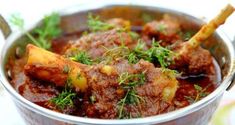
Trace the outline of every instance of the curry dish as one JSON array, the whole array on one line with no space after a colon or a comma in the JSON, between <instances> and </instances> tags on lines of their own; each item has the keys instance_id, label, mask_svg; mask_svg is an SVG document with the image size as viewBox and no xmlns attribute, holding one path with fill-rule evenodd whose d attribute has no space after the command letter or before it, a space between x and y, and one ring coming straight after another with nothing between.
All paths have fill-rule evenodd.
<instances>
[{"instance_id":1,"label":"curry dish","mask_svg":"<svg viewBox=\"0 0 235 125\"><path fill-rule=\"evenodd\" d=\"M78 31L73 33L65 34L60 30L60 18L58 14L54 13L45 17L41 26L30 32L26 32L27 40L31 42L26 46L26 52L19 54L20 50L16 49L16 53L14 57L10 56L6 68L9 79L16 90L26 99L36 104L54 111L77 116L106 119L124 119L144 117L156 115L176 110L197 102L208 95L216 88L216 84L220 79L220 71L217 63L208 50L202 48L199 44L208 38L220 24L222 24L226 18L220 20L221 15L210 22L213 26L207 25L195 35L194 28L189 31L182 28L184 24L182 24L176 19L170 15L166 14L159 20L152 20L145 23L137 29L133 28L131 22L123 18L114 18L106 20L102 20L96 15L88 14L87 22L88 28L84 31ZM16 17L11 21L23 31L23 20Z\"/></svg>"}]
</instances>

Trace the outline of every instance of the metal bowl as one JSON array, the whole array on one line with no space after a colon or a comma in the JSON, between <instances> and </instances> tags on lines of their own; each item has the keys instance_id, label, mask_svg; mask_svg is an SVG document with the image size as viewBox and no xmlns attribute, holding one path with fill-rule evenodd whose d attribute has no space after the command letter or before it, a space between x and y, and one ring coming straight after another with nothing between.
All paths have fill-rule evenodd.
<instances>
[{"instance_id":1,"label":"metal bowl","mask_svg":"<svg viewBox=\"0 0 235 125\"><path fill-rule=\"evenodd\" d=\"M120 120L109 120L79 117L59 113L39 106L29 101L20 95L13 87L8 80L5 66L9 56L15 53L16 46L22 44L18 39L25 35L19 32L11 33L5 40L5 44L1 52L1 65L0 70L1 81L6 90L10 93L19 112L25 120L27 124L38 125L50 125L79 124L103 124L101 125L110 124L130 124L128 125L139 124L176 125L204 125L208 123L212 115L216 109L223 94L229 86L234 78L235 66L235 53L234 48L231 42L222 31L218 30L207 42L203 43L203 47L211 51L211 52L219 64L222 76L222 80L218 83L218 87L209 95L198 102L181 109L167 113L149 117ZM126 2L120 3L111 3L87 4L76 6L59 11L62 17L62 27L64 31L68 33L76 30L86 28L86 17L88 12L98 13L102 18L121 17L128 19L134 22L140 18L141 14L146 13L153 15L160 18L165 12L179 19L179 21L185 24L186 28L194 27L199 28L204 22L200 19L182 12L179 12L165 8L161 8L151 4L142 2L140 3L130 4ZM9 30L5 24L4 27L4 35L7 36ZM34 25L26 29L29 30L37 26ZM0 20L0 27L5 23ZM1 33L0 37L4 37Z\"/></svg>"}]
</instances>

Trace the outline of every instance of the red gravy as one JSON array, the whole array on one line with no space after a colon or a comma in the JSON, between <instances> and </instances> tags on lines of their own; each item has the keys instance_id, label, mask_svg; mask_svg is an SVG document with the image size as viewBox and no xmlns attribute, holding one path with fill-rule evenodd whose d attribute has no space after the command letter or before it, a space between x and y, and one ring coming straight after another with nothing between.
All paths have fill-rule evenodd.
<instances>
[{"instance_id":1,"label":"red gravy","mask_svg":"<svg viewBox=\"0 0 235 125\"><path fill-rule=\"evenodd\" d=\"M43 107L56 111L77 116L110 119L117 118L117 112L112 112L112 110L109 112L97 113L97 107L90 103L89 96L92 93L78 93L77 97L74 100L74 105L77 107L72 108L68 108L61 111L56 108L48 103L48 101L59 94L62 90L62 88L54 86L53 84L38 80L27 77L24 74L24 66L26 63L26 54L22 57L10 57L7 64L6 68L12 85L16 90L20 94L25 98L34 103ZM159 105L163 109L156 112L152 109L145 111L143 116L149 116L164 113L178 109L189 105L198 101L214 91L217 85L217 82L221 80L220 72L220 68L214 58L213 61L213 66L215 70L215 74L211 75L200 74L198 75L188 75L186 74L182 76L177 77L179 84L172 104L167 104L159 103ZM52 47L51 51L58 54L63 55L70 44L68 41L77 39L81 36L81 32L76 32L69 34L65 34L57 38L52 41ZM203 90L198 90L195 88L195 84L201 87ZM113 92L110 92L110 98L115 98L111 93ZM136 32L141 33L141 29ZM112 101L111 101L112 104L117 103ZM134 114L135 118L138 115ZM100 105L103 106L109 106L105 105Z\"/></svg>"}]
</instances>

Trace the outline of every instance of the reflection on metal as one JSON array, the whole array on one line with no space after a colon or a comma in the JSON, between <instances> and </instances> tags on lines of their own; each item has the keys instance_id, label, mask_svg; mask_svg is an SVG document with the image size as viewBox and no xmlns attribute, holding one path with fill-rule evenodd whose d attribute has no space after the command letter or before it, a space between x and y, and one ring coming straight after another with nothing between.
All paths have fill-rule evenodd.
<instances>
[{"instance_id":1,"label":"reflection on metal","mask_svg":"<svg viewBox=\"0 0 235 125\"><path fill-rule=\"evenodd\" d=\"M0 83L0 97L3 92L3 90L4 90L2 85Z\"/></svg>"},{"instance_id":2,"label":"reflection on metal","mask_svg":"<svg viewBox=\"0 0 235 125\"><path fill-rule=\"evenodd\" d=\"M1 29L5 38L6 38L10 35L11 31L10 27L9 26L3 17L0 15L0 31Z\"/></svg>"}]
</instances>

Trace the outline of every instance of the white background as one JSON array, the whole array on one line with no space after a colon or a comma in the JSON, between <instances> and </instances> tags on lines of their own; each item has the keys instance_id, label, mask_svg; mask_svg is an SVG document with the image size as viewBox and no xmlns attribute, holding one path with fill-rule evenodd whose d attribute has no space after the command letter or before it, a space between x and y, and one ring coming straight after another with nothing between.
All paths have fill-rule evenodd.
<instances>
[{"instance_id":1,"label":"white background","mask_svg":"<svg viewBox=\"0 0 235 125\"><path fill-rule=\"evenodd\" d=\"M101 2L105 0L66 0L0 0L0 14L8 20L9 20L10 16L15 13L19 13L25 20L26 26L32 24L41 18L42 18L44 13L48 13L50 11L54 11L71 6L75 6L79 7L83 5L82 4L86 3L93 4L98 1ZM235 0L155 0L151 0L155 4L155 5L170 8L177 10L186 10L190 14L198 15L196 17L206 17L207 20L210 19L216 15L227 3L232 3L235 7ZM0 84L0 125L24 125L24 123L17 112L8 94L2 89ZM221 27L227 34L230 38L230 39L234 39L235 31L235 13L229 19L225 25ZM226 92L223 100L227 100L234 99L235 95L235 89L233 89L233 92ZM129 1L132 3L138 2L140 0L123 0L125 1ZM3 45L3 41L0 41L0 45ZM142 0L142 1L149 2L150 0ZM106 0L110 2L112 0ZM120 0L118 1L124 1Z\"/></svg>"}]
</instances>

